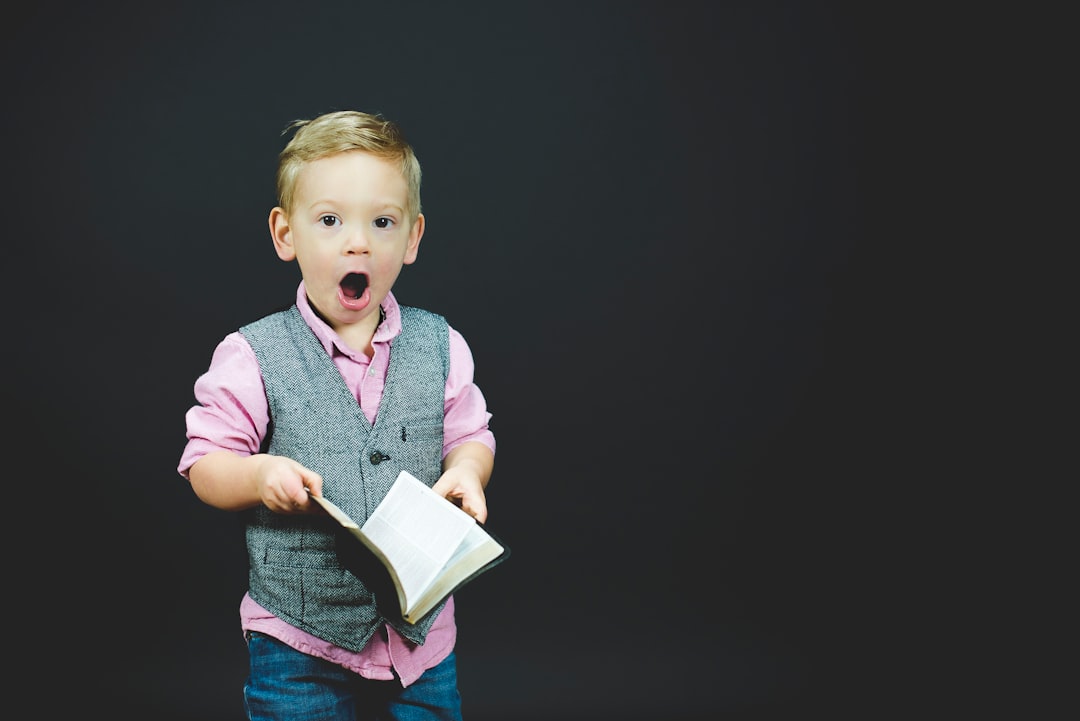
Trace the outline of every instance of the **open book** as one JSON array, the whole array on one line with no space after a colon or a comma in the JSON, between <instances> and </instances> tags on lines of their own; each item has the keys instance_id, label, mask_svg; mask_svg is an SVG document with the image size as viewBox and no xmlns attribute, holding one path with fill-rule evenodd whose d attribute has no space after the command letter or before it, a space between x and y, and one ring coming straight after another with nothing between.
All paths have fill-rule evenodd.
<instances>
[{"instance_id":1,"label":"open book","mask_svg":"<svg viewBox=\"0 0 1080 721\"><path fill-rule=\"evenodd\" d=\"M442 600L467 582L504 560L510 551L473 518L406 471L401 471L392 487L361 528L335 504L320 496L310 496L331 516L376 555L386 567L397 591L402 617L410 623L416 623Z\"/></svg>"}]
</instances>

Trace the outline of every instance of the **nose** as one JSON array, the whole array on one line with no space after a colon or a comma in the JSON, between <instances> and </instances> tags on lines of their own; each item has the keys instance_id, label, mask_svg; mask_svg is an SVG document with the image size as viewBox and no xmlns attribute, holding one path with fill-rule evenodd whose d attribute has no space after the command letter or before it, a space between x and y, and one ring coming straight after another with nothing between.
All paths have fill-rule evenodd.
<instances>
[{"instance_id":1,"label":"nose","mask_svg":"<svg viewBox=\"0 0 1080 721\"><path fill-rule=\"evenodd\" d=\"M345 243L343 249L344 254L348 255L363 254L369 252L370 246L364 229L360 228L346 234Z\"/></svg>"}]
</instances>

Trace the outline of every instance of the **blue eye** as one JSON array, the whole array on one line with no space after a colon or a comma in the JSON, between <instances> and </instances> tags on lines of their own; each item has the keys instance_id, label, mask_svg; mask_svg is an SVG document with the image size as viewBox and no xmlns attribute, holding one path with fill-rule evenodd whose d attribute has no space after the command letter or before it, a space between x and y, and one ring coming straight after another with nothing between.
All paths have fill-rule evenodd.
<instances>
[{"instance_id":1,"label":"blue eye","mask_svg":"<svg viewBox=\"0 0 1080 721\"><path fill-rule=\"evenodd\" d=\"M333 227L338 224L338 220L335 216L331 215L324 215L319 218L319 220L322 224L327 227Z\"/></svg>"}]
</instances>

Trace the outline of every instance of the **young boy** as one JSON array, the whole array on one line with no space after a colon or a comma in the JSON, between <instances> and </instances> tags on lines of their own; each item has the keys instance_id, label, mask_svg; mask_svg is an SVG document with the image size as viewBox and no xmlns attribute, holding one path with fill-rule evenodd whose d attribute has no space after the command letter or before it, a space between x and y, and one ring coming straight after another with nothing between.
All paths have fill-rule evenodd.
<instances>
[{"instance_id":1,"label":"young boy","mask_svg":"<svg viewBox=\"0 0 1080 721\"><path fill-rule=\"evenodd\" d=\"M269 227L276 252L283 261L297 261L302 276L293 305L240 328L219 342L208 369L194 384L196 403L186 414L188 440L178 467L202 502L244 515L249 562L249 588L239 607L251 664L243 696L249 719L461 719L456 668L453 596L415 624L409 624L344 563L332 522L308 496L324 494L361 524L401 470L407 470L483 523L487 516L485 489L493 468L495 444L485 399L474 381L473 358L464 338L439 315L399 304L391 290L403 266L415 262L425 225L420 202L421 166L397 125L377 115L342 110L290 125L296 131L280 155L277 177L278 206L270 210Z\"/></svg>"}]
</instances>

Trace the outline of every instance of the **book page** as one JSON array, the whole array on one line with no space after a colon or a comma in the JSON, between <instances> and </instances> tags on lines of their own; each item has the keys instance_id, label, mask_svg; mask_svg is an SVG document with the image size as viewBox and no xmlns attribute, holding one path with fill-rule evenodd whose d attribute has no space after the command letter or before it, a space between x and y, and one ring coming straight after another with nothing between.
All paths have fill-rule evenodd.
<instances>
[{"instance_id":1,"label":"book page","mask_svg":"<svg viewBox=\"0 0 1080 721\"><path fill-rule=\"evenodd\" d=\"M410 607L447 563L465 537L477 524L469 515L440 496L419 480L403 471L394 485L361 529L361 533L374 545L390 564L405 596L405 608Z\"/></svg>"},{"instance_id":2,"label":"book page","mask_svg":"<svg viewBox=\"0 0 1080 721\"><path fill-rule=\"evenodd\" d=\"M406 620L414 622L424 615L442 599L478 569L502 554L505 549L479 525L474 523L459 547L448 561L440 576L436 578L416 603L417 608L406 616Z\"/></svg>"}]
</instances>

